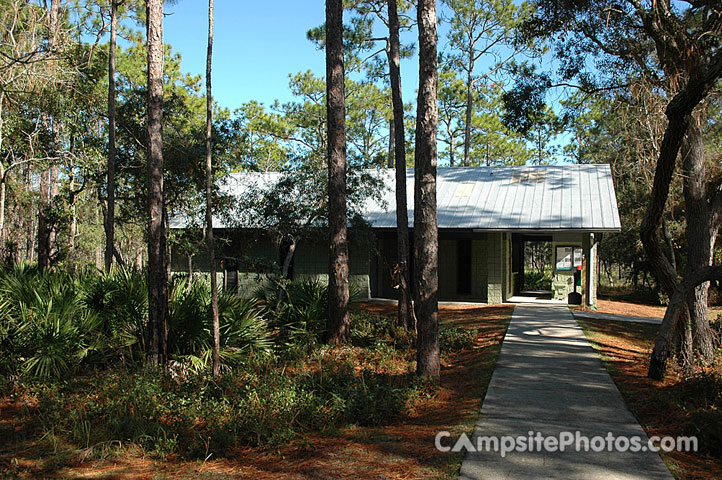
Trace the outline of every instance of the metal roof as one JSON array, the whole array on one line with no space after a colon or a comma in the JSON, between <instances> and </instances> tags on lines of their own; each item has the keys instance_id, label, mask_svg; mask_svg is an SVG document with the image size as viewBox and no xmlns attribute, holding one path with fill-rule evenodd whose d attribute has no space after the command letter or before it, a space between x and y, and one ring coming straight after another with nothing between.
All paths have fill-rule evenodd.
<instances>
[{"instance_id":1,"label":"metal roof","mask_svg":"<svg viewBox=\"0 0 722 480\"><path fill-rule=\"evenodd\" d=\"M566 164L546 166L453 167L437 168L437 220L439 229L464 229L494 231L546 231L575 230L599 232L620 230L620 222L611 170L607 164ZM369 198L364 207L366 220L375 228L396 228L395 173L394 169L382 169L377 171L385 186L381 201ZM229 175L221 187L222 191L240 197L249 183L269 185L279 180L281 173L241 173ZM407 201L409 217L409 227L413 226L413 201L414 169L407 169ZM171 217L171 228L182 228L188 223L188 218ZM223 229L223 219L214 218L214 225Z\"/></svg>"},{"instance_id":2,"label":"metal roof","mask_svg":"<svg viewBox=\"0 0 722 480\"><path fill-rule=\"evenodd\" d=\"M610 166L603 164L565 164L548 166L470 167L437 168L437 220L439 229L467 229L492 231L525 230L553 231L558 230L619 231L621 227ZM386 209L377 201L367 201L365 218L376 228L396 228L394 170L384 169L380 173L388 187L384 195ZM413 195L414 169L407 169L407 203L409 211L409 226L413 225Z\"/></svg>"}]
</instances>

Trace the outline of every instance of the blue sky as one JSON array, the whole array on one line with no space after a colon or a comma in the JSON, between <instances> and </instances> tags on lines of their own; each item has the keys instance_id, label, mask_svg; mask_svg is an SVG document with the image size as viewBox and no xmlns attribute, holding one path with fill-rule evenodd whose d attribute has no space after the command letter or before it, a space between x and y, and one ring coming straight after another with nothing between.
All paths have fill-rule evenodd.
<instances>
[{"instance_id":1,"label":"blue sky","mask_svg":"<svg viewBox=\"0 0 722 480\"><path fill-rule=\"evenodd\" d=\"M307 30L323 23L325 19L325 0L215 0L215 11L213 71L213 96L218 105L232 111L248 101L255 100L270 106L276 98L283 103L293 99L288 86L289 74L310 70L320 77L325 76L325 55L306 39ZM165 5L164 41L182 56L182 68L184 72L204 76L205 70L207 39L207 0L179 0L174 5ZM415 102L418 79L418 57L415 55L401 63L404 102ZM447 43L447 23L439 26L439 51L444 51ZM403 32L401 42L416 43L417 31ZM553 143L562 145L570 141L563 133ZM442 16L444 11L439 10L437 15ZM444 8L439 1L438 8Z\"/></svg>"},{"instance_id":2,"label":"blue sky","mask_svg":"<svg viewBox=\"0 0 722 480\"><path fill-rule=\"evenodd\" d=\"M288 74L309 70L320 76L325 76L325 56L306 37L307 30L324 23L325 5L324 0L271 0L263 1L215 0L215 11L213 69L213 96L220 106L233 109L252 99L270 105L274 100L289 101L292 97L288 87ZM182 68L186 73L205 74L207 31L207 2L203 0L180 0L176 5L165 6L164 41L182 55ZM415 58L402 62L402 85L406 102L415 98L418 72Z\"/></svg>"}]
</instances>

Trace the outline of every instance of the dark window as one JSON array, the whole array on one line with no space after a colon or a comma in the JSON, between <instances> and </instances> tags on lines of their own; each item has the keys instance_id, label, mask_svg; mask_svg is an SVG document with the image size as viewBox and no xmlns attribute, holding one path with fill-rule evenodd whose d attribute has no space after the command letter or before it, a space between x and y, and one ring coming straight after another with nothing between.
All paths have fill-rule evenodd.
<instances>
[{"instance_id":1,"label":"dark window","mask_svg":"<svg viewBox=\"0 0 722 480\"><path fill-rule=\"evenodd\" d=\"M224 280L226 290L237 290L238 286L238 274L237 270L225 270L224 272L225 278L225 282Z\"/></svg>"},{"instance_id":2,"label":"dark window","mask_svg":"<svg viewBox=\"0 0 722 480\"><path fill-rule=\"evenodd\" d=\"M461 239L457 241L457 293L467 295L472 293L472 245L470 239Z\"/></svg>"}]
</instances>

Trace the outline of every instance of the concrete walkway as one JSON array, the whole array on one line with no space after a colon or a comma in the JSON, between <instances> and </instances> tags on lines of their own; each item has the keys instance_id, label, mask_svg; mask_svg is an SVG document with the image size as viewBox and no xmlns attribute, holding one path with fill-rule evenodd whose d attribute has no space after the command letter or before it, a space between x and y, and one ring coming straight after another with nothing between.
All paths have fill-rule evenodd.
<instances>
[{"instance_id":1,"label":"concrete walkway","mask_svg":"<svg viewBox=\"0 0 722 480\"><path fill-rule=\"evenodd\" d=\"M472 440L475 446L478 436L529 436L531 432L559 438L561 432L579 432L590 439L596 436L606 437L610 431L614 436L640 437L646 446L647 437L635 418L626 407L619 391L567 307L538 305L516 305ZM496 451L467 452L461 468L460 479L534 479L543 478L566 479L671 479L670 473L656 452L576 451L573 445L562 452L510 452L503 458Z\"/></svg>"},{"instance_id":2,"label":"concrete walkway","mask_svg":"<svg viewBox=\"0 0 722 480\"><path fill-rule=\"evenodd\" d=\"M588 312L572 311L573 316L576 318L599 320L607 320L624 322L648 323L653 324L661 324L662 320L661 318L633 316L595 312Z\"/></svg>"}]
</instances>

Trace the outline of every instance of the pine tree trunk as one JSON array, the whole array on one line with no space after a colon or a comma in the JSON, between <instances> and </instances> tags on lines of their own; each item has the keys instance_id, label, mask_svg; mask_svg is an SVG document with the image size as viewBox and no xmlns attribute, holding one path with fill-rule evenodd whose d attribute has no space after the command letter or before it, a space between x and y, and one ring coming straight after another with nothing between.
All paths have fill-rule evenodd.
<instances>
[{"instance_id":1,"label":"pine tree trunk","mask_svg":"<svg viewBox=\"0 0 722 480\"><path fill-rule=\"evenodd\" d=\"M208 15L208 35L206 69L206 136L205 140L206 152L206 236L210 266L211 286L212 332L213 339L212 368L213 376L218 376L220 372L220 340L218 298L214 237L213 231L212 200L213 175L212 166L212 59L214 15L214 0L209 0Z\"/></svg>"},{"instance_id":2,"label":"pine tree trunk","mask_svg":"<svg viewBox=\"0 0 722 480\"><path fill-rule=\"evenodd\" d=\"M417 15L419 35L419 87L417 104L415 166L414 219L414 233L416 300L415 309L418 333L417 348L417 375L438 379L440 374L438 326L438 235L436 211L436 172L437 160L436 141L438 116L437 107L437 84L436 9L435 0L420 0L417 9Z\"/></svg>"},{"instance_id":3,"label":"pine tree trunk","mask_svg":"<svg viewBox=\"0 0 722 480\"><path fill-rule=\"evenodd\" d=\"M0 159L0 249L4 249L5 243L5 205L6 199L5 170L4 165ZM0 91L0 151L2 151L3 141L3 107L5 95L3 91Z\"/></svg>"},{"instance_id":4,"label":"pine tree trunk","mask_svg":"<svg viewBox=\"0 0 722 480\"><path fill-rule=\"evenodd\" d=\"M395 153L395 126L393 116L389 122L389 142L387 164L387 168L394 168L395 163L394 159Z\"/></svg>"},{"instance_id":5,"label":"pine tree trunk","mask_svg":"<svg viewBox=\"0 0 722 480\"><path fill-rule=\"evenodd\" d=\"M108 93L108 153L107 176L107 206L105 222L105 254L104 261L105 271L109 272L112 265L114 248L115 204L115 179L116 145L115 106L116 89L115 78L115 68L118 4L117 0L111 0L111 22L109 48L108 73L109 88Z\"/></svg>"},{"instance_id":6,"label":"pine tree trunk","mask_svg":"<svg viewBox=\"0 0 722 480\"><path fill-rule=\"evenodd\" d=\"M148 206L149 210L148 229L148 267L150 343L148 353L148 361L154 365L164 364L167 359L166 344L168 296L168 283L166 265L166 236L164 220L163 144L162 138L163 96L163 41L162 36L163 0L148 0L146 5L148 60L148 89L147 112L149 146L148 151Z\"/></svg>"},{"instance_id":7,"label":"pine tree trunk","mask_svg":"<svg viewBox=\"0 0 722 480\"><path fill-rule=\"evenodd\" d=\"M50 221L53 182L52 181L53 175L57 180L57 170L53 171L55 166L51 164L51 167L41 173L40 186L40 201L38 219L38 264L40 269L46 269L50 267L53 252L54 228ZM60 6L60 0L51 0L48 15L48 27L50 34L48 42L48 47L51 52L55 49L58 35L58 18ZM48 112L42 111L39 120L43 131L48 133L50 140L49 151L51 155L55 155L55 135L56 127L51 125L51 117Z\"/></svg>"},{"instance_id":8,"label":"pine tree trunk","mask_svg":"<svg viewBox=\"0 0 722 480\"><path fill-rule=\"evenodd\" d=\"M330 343L338 346L347 341L349 333L349 277L347 231L346 188L346 144L343 42L343 5L341 0L326 0L326 59L328 148L327 152L328 168L329 222L330 237L329 248L329 274L328 297L329 306L328 331Z\"/></svg>"},{"instance_id":9,"label":"pine tree trunk","mask_svg":"<svg viewBox=\"0 0 722 480\"><path fill-rule=\"evenodd\" d=\"M471 132L471 128L473 105L473 69L474 65L473 56L473 51L469 54L468 75L467 73L466 93L465 122L464 143L464 166L470 166L470 152Z\"/></svg>"},{"instance_id":10,"label":"pine tree trunk","mask_svg":"<svg viewBox=\"0 0 722 480\"><path fill-rule=\"evenodd\" d=\"M6 193L5 170L4 166L0 160L0 251L4 251L5 245L5 215ZM0 139L0 150L2 146L1 136Z\"/></svg>"},{"instance_id":11,"label":"pine tree trunk","mask_svg":"<svg viewBox=\"0 0 722 480\"><path fill-rule=\"evenodd\" d=\"M46 270L50 265L50 255L49 232L48 220L49 208L50 170L46 169L41 172L39 186L40 190L39 195L39 205L37 225L37 253L38 267L42 270ZM47 119L47 115L43 114L41 117L41 124L44 118Z\"/></svg>"},{"instance_id":12,"label":"pine tree trunk","mask_svg":"<svg viewBox=\"0 0 722 480\"><path fill-rule=\"evenodd\" d=\"M401 86L399 26L397 0L388 0L389 44L389 66L392 97L395 146L396 189L395 194L396 198L398 285L398 303L397 310L399 323L408 330L415 329L412 307L409 257L410 252L407 204L407 184L404 115L404 111Z\"/></svg>"}]
</instances>

